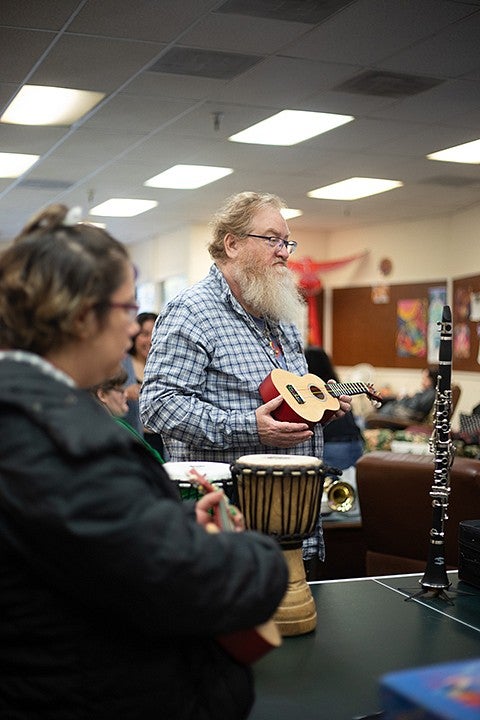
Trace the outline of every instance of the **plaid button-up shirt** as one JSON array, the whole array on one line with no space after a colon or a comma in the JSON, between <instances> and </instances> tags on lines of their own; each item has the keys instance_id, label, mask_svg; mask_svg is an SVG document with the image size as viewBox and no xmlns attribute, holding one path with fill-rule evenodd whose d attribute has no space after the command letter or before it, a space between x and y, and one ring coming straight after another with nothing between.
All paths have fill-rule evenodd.
<instances>
[{"instance_id":1,"label":"plaid button-up shirt","mask_svg":"<svg viewBox=\"0 0 480 720\"><path fill-rule=\"evenodd\" d=\"M213 264L207 277L181 293L169 303L157 320L145 369L140 398L141 417L146 426L161 434L171 462L199 460L213 462L232 463L245 454L292 454L322 457L323 437L320 423L316 425L314 438L293 448L274 448L261 444L258 433L255 412L262 403L258 387L267 375L280 364L269 342L253 319L236 300L220 270ZM294 325L280 323L275 329L281 345L287 370L298 375L308 372L300 334Z\"/></svg>"}]
</instances>

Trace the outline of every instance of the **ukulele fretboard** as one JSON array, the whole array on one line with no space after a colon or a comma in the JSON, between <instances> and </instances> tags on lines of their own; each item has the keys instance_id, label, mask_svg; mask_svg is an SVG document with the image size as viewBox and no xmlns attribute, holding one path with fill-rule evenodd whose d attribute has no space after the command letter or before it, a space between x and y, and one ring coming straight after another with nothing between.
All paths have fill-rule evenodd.
<instances>
[{"instance_id":1,"label":"ukulele fretboard","mask_svg":"<svg viewBox=\"0 0 480 720\"><path fill-rule=\"evenodd\" d=\"M349 396L361 394L369 394L370 392L369 388L365 384L361 383L326 383L326 387L328 391L333 397L337 398L343 395L349 395Z\"/></svg>"}]
</instances>

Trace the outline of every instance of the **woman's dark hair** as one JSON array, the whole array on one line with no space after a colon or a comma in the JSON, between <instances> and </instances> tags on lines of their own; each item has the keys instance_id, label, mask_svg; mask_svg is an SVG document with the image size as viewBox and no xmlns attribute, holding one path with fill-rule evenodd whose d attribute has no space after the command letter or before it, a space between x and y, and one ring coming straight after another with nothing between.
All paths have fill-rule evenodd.
<instances>
[{"instance_id":1,"label":"woman's dark hair","mask_svg":"<svg viewBox=\"0 0 480 720\"><path fill-rule=\"evenodd\" d=\"M69 217L72 213L66 206L58 204L48 207L33 218L0 257L0 347L6 349L22 349L42 355L53 349L57 349L76 336L75 322L82 310L93 307L100 322L104 321L109 309L110 297L126 280L129 256L125 247L104 230L85 223L76 222Z\"/></svg>"},{"instance_id":2,"label":"woman's dark hair","mask_svg":"<svg viewBox=\"0 0 480 720\"><path fill-rule=\"evenodd\" d=\"M148 321L154 321L158 318L158 314L153 312L142 312L136 317L136 321L140 328L139 332L132 336L132 344L128 351L130 355L135 355L135 341L142 331L143 325Z\"/></svg>"}]
</instances>

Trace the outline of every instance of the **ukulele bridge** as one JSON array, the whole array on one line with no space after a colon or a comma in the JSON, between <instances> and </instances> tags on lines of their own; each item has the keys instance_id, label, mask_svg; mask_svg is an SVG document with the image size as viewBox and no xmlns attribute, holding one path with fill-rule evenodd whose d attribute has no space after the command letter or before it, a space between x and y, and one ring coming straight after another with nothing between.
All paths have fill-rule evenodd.
<instances>
[{"instance_id":1,"label":"ukulele bridge","mask_svg":"<svg viewBox=\"0 0 480 720\"><path fill-rule=\"evenodd\" d=\"M290 393L298 404L305 404L305 400L303 399L295 388L292 384L287 384L285 387Z\"/></svg>"}]
</instances>

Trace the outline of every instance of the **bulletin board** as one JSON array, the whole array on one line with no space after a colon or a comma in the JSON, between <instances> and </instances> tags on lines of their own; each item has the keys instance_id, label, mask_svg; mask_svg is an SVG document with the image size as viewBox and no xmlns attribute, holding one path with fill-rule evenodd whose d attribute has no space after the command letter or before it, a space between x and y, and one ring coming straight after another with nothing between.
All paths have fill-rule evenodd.
<instances>
[{"instance_id":1,"label":"bulletin board","mask_svg":"<svg viewBox=\"0 0 480 720\"><path fill-rule=\"evenodd\" d=\"M453 284L452 318L453 322L453 340L452 365L454 369L464 371L476 371L480 370L479 357L480 350L479 343L480 321L480 276L473 276L454 279Z\"/></svg>"},{"instance_id":2,"label":"bulletin board","mask_svg":"<svg viewBox=\"0 0 480 720\"><path fill-rule=\"evenodd\" d=\"M429 362L428 338L428 329L425 333L425 355L419 344L411 350L415 354L407 354L411 351L406 345L402 345L402 323L400 317L404 308L423 308L429 318L432 299L438 291L446 295L446 279L425 283L340 288L332 289L332 358L335 365L344 365L349 366L361 363L369 363L377 367L422 368L435 363Z\"/></svg>"}]
</instances>

